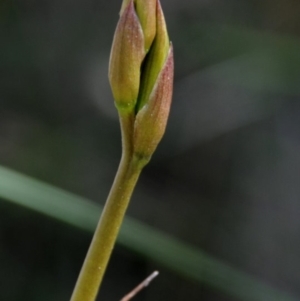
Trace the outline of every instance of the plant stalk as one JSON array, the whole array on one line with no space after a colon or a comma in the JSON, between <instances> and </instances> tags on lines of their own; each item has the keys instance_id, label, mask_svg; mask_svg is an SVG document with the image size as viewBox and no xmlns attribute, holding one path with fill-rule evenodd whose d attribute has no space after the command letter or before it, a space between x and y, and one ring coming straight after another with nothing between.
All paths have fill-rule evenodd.
<instances>
[{"instance_id":1,"label":"plant stalk","mask_svg":"<svg viewBox=\"0 0 300 301\"><path fill-rule=\"evenodd\" d=\"M133 115L129 114L120 116L122 136L122 155L118 170L96 229L90 246L80 273L70 301L95 301L99 289L110 257L116 240L127 208L133 191L143 166L133 155L131 139L132 141Z\"/></svg>"}]
</instances>

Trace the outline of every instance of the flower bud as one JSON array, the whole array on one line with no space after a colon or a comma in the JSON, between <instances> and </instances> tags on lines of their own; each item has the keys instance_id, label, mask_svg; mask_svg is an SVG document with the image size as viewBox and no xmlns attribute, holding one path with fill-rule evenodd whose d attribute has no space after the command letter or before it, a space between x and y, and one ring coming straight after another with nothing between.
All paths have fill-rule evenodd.
<instances>
[{"instance_id":1,"label":"flower bud","mask_svg":"<svg viewBox=\"0 0 300 301\"><path fill-rule=\"evenodd\" d=\"M173 86L174 63L173 60L173 48L171 44L167 58L161 71L157 79L157 81L148 101L138 113L137 113L134 126L134 153L138 158L148 162L165 132L166 125L169 113L172 96Z\"/></svg>"},{"instance_id":2,"label":"flower bud","mask_svg":"<svg viewBox=\"0 0 300 301\"><path fill-rule=\"evenodd\" d=\"M134 0L135 8L138 17L141 24L144 36L144 42L145 52L148 52L153 41L156 33L156 4L157 0ZM130 1L131 0L123 0L123 1L120 13L121 15L125 9L126 8Z\"/></svg>"},{"instance_id":3,"label":"flower bud","mask_svg":"<svg viewBox=\"0 0 300 301\"><path fill-rule=\"evenodd\" d=\"M133 0L131 0L122 12L115 33L110 57L109 68L109 79L116 105L119 110L132 110L136 103L139 91L140 81L140 71L142 62L145 56L143 31L134 8Z\"/></svg>"},{"instance_id":4,"label":"flower bud","mask_svg":"<svg viewBox=\"0 0 300 301\"><path fill-rule=\"evenodd\" d=\"M148 100L157 80L158 76L161 71L164 64L169 51L170 44L165 21L162 9L160 4L158 0L157 4L156 15L156 34L155 39L147 57L145 64L143 68L141 83L138 101L137 106L137 111L143 107Z\"/></svg>"},{"instance_id":5,"label":"flower bud","mask_svg":"<svg viewBox=\"0 0 300 301\"><path fill-rule=\"evenodd\" d=\"M125 138L131 146L135 157L144 162L148 162L161 139L164 133L169 113L172 95L174 66L173 59L173 48L170 44L165 21L161 6L159 0L123 0L122 7L120 13L120 18L115 35L111 54L109 70L109 77L116 105L120 114L130 112L130 118L135 122L124 125L129 127L125 132L127 133Z\"/></svg>"},{"instance_id":6,"label":"flower bud","mask_svg":"<svg viewBox=\"0 0 300 301\"><path fill-rule=\"evenodd\" d=\"M151 46L153 41L156 34L156 4L157 0L135 0L137 14L141 23L142 29L143 29L145 45L144 45L146 53L147 52L148 52Z\"/></svg>"}]
</instances>

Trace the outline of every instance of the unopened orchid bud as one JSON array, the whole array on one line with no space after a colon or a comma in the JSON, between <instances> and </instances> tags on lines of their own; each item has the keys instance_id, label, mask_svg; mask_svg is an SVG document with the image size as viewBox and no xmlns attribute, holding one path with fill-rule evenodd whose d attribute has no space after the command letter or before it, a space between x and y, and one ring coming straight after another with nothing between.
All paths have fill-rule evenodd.
<instances>
[{"instance_id":1,"label":"unopened orchid bud","mask_svg":"<svg viewBox=\"0 0 300 301\"><path fill-rule=\"evenodd\" d=\"M148 101L138 113L137 113L134 126L134 153L138 158L147 162L149 161L165 131L166 125L168 118L172 98L174 66L173 57L173 48L171 44L167 58L161 71L157 79L157 81Z\"/></svg>"},{"instance_id":2,"label":"unopened orchid bud","mask_svg":"<svg viewBox=\"0 0 300 301\"><path fill-rule=\"evenodd\" d=\"M131 136L127 138L136 157L142 159L145 163L149 160L161 139L164 133L169 113L172 95L174 66L173 59L173 49L170 43L163 13L159 0L123 0L119 21L115 35L111 54L109 72L109 77L116 105L120 114L129 112L134 123L129 123L132 128L125 131Z\"/></svg>"},{"instance_id":3,"label":"unopened orchid bud","mask_svg":"<svg viewBox=\"0 0 300 301\"><path fill-rule=\"evenodd\" d=\"M145 51L148 52L151 46L156 34L156 0L135 0L137 14L141 23L144 35L144 43Z\"/></svg>"},{"instance_id":4,"label":"unopened orchid bud","mask_svg":"<svg viewBox=\"0 0 300 301\"><path fill-rule=\"evenodd\" d=\"M138 101L136 107L136 116L134 128L134 151L137 156L146 160L149 160L161 139L164 133L169 113L172 98L174 66L173 59L173 48L170 44L167 31L163 13L158 0L156 14L156 35L152 46L145 60L141 77L140 89Z\"/></svg>"},{"instance_id":5,"label":"unopened orchid bud","mask_svg":"<svg viewBox=\"0 0 300 301\"><path fill-rule=\"evenodd\" d=\"M162 9L160 4L158 0L157 4L156 19L156 34L155 39L148 55L141 76L141 80L139 96L137 106L137 111L143 107L147 102L154 87L156 83L158 76L161 71L164 64L169 51L170 44L165 21Z\"/></svg>"},{"instance_id":6,"label":"unopened orchid bud","mask_svg":"<svg viewBox=\"0 0 300 301\"><path fill-rule=\"evenodd\" d=\"M156 4L157 0L134 0L135 9L141 25L143 31L144 39L144 44L145 50L147 53L151 46L155 36L156 32ZM121 9L120 13L121 15L130 2L130 0L123 0L122 6Z\"/></svg>"},{"instance_id":7,"label":"unopened orchid bud","mask_svg":"<svg viewBox=\"0 0 300 301\"><path fill-rule=\"evenodd\" d=\"M139 91L140 83L140 71L142 62L145 56L144 43L144 37L141 25L134 8L133 0L131 0L125 8L122 13L116 29L112 47L109 65L109 79L116 105L119 110L132 110L136 103Z\"/></svg>"}]
</instances>

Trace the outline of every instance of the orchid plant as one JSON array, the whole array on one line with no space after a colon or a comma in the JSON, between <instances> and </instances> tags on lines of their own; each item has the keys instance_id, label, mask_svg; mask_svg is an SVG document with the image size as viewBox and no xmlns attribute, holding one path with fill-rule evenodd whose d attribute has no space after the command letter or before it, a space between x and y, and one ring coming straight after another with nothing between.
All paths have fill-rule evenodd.
<instances>
[{"instance_id":1,"label":"orchid plant","mask_svg":"<svg viewBox=\"0 0 300 301\"><path fill-rule=\"evenodd\" d=\"M169 113L172 98L174 66L173 59L173 47L169 40L165 21L161 5L159 0L123 0L118 24L114 36L109 65L109 79L116 107L118 111L122 136L122 156L118 170L87 254L70 301L95 301L98 292L121 225L133 191L143 167L150 161L151 157L164 134Z\"/></svg>"}]
</instances>

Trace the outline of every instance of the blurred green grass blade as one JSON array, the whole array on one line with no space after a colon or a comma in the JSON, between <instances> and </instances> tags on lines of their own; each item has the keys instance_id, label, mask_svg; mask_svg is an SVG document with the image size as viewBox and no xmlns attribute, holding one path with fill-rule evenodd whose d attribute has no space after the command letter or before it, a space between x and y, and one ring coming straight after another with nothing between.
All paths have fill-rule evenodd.
<instances>
[{"instance_id":1,"label":"blurred green grass blade","mask_svg":"<svg viewBox=\"0 0 300 301\"><path fill-rule=\"evenodd\" d=\"M300 47L295 47L290 49L289 54L285 54L285 49L279 48L263 48L234 58L212 66L212 67L205 70L201 70L198 74L202 75L204 73L214 79L240 86L256 91L259 91L265 93L283 93L287 95L300 95L300 88L299 84L300 72Z\"/></svg>"},{"instance_id":2,"label":"blurred green grass blade","mask_svg":"<svg viewBox=\"0 0 300 301\"><path fill-rule=\"evenodd\" d=\"M229 26L225 24L209 23L202 23L198 21L194 23L186 23L184 30L185 34L180 35L181 40L177 41L178 47L182 47L181 51L184 58L181 63L183 64L182 68L190 68L199 65L200 74L207 73L223 80L221 82L231 82L234 84L240 84L248 88L264 92L283 93L289 95L300 95L300 87L299 83L300 69L300 41L297 37L293 37L288 35L281 35L266 31L261 31L249 28L238 26ZM185 46L190 44L190 48Z\"/></svg>"},{"instance_id":3,"label":"blurred green grass blade","mask_svg":"<svg viewBox=\"0 0 300 301\"><path fill-rule=\"evenodd\" d=\"M234 297L240 300L259 301L295 301L298 299L271 287L242 272L237 270L222 262L211 257L200 250L188 245L161 232L131 218L127 217L122 227L118 242L132 250L156 261L185 276L205 284ZM97 223L102 207L86 199L47 184L6 168L0 166L0 197L7 200L31 209L85 230L93 232Z\"/></svg>"},{"instance_id":4,"label":"blurred green grass blade","mask_svg":"<svg viewBox=\"0 0 300 301\"><path fill-rule=\"evenodd\" d=\"M154 229L132 220L128 219L124 225L119 240L124 245L156 261L161 263L180 274L198 281L235 298L238 300L257 301L277 301L281 300L289 301L298 299L291 296L286 293L273 288L237 269L221 261L216 259L202 251L177 239L171 237Z\"/></svg>"},{"instance_id":5,"label":"blurred green grass blade","mask_svg":"<svg viewBox=\"0 0 300 301\"><path fill-rule=\"evenodd\" d=\"M62 221L85 230L94 231L94 229L102 207L84 198L47 184L4 167L0 166L0 197L33 210L37 211L46 215Z\"/></svg>"}]
</instances>

